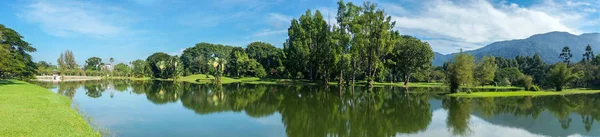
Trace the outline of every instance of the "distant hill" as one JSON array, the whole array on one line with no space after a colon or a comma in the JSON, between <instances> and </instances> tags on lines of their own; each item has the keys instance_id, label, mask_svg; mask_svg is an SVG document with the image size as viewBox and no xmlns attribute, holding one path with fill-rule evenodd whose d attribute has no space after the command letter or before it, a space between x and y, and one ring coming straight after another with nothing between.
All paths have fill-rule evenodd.
<instances>
[{"instance_id":1,"label":"distant hill","mask_svg":"<svg viewBox=\"0 0 600 137\"><path fill-rule=\"evenodd\" d=\"M532 56L536 53L539 53L543 60L547 63L555 63L560 61L559 55L563 47L567 46L570 48L573 55L572 61L580 61L587 45L590 44L595 54L600 53L600 33L587 33L579 35L575 35L565 32L548 32L550 33L537 34L525 39L521 39L505 41L495 42L479 49L469 51L465 51L474 55L478 60L484 56L488 55L507 58L514 58L517 56ZM445 62L453 58L458 53L454 53L445 55L436 52L433 62L433 66L441 66Z\"/></svg>"}]
</instances>

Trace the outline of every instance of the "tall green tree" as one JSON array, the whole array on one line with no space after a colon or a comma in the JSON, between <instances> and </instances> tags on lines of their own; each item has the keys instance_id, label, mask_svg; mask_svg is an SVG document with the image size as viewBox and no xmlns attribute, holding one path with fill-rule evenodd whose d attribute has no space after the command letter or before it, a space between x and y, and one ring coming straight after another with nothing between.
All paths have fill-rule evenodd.
<instances>
[{"instance_id":1,"label":"tall green tree","mask_svg":"<svg viewBox=\"0 0 600 137\"><path fill-rule=\"evenodd\" d=\"M585 53L583 55L583 59L581 59L585 62L590 61L592 61L595 56L594 55L593 51L591 47L592 46L588 44L585 49Z\"/></svg>"},{"instance_id":2,"label":"tall green tree","mask_svg":"<svg viewBox=\"0 0 600 137\"><path fill-rule=\"evenodd\" d=\"M570 59L571 59L573 55L572 56L571 51L569 47L568 46L564 46L566 47L563 47L561 54L559 56L562 60L563 58L563 63L565 63L567 65L571 64L570 63Z\"/></svg>"},{"instance_id":3,"label":"tall green tree","mask_svg":"<svg viewBox=\"0 0 600 137\"><path fill-rule=\"evenodd\" d=\"M460 87L461 86L465 85L469 85L473 83L473 69L475 65L474 64L474 56L471 55L467 53L462 52L462 49L461 52L455 56L455 58L450 62L448 64L446 72L447 74L447 78L450 85L450 89L452 93L456 93Z\"/></svg>"},{"instance_id":4,"label":"tall green tree","mask_svg":"<svg viewBox=\"0 0 600 137\"><path fill-rule=\"evenodd\" d=\"M363 29L359 22L362 11L361 7L350 2L346 3L342 0L338 1L338 11L336 19L340 28L341 35L342 35L340 39L343 53L347 54L343 58L348 59L349 63L345 61L341 61L340 63L347 63L350 65L342 66L351 69L350 77L351 81L351 85L354 85L356 78L357 73L361 72L361 67L360 67L363 62L361 58L364 52L363 48L364 46L363 38L356 35L361 33Z\"/></svg>"},{"instance_id":5,"label":"tall green tree","mask_svg":"<svg viewBox=\"0 0 600 137\"><path fill-rule=\"evenodd\" d=\"M553 68L551 68L548 75L548 79L550 83L554 86L556 91L562 91L565 86L571 82L577 79L584 74L581 71L573 74L573 68L569 68L566 64L562 63L556 63Z\"/></svg>"},{"instance_id":6,"label":"tall green tree","mask_svg":"<svg viewBox=\"0 0 600 137\"><path fill-rule=\"evenodd\" d=\"M288 60L286 68L291 68L292 75L297 77L301 75L303 77L315 81L319 76L319 68L328 67L322 65L323 61L330 61L321 59L318 57L327 57L326 54L330 54L328 47L329 43L326 41L328 40L329 28L320 11L317 10L313 16L311 10L307 10L299 19L300 20L293 19L290 27L288 30L288 39L284 45L284 51ZM321 75L326 75L326 73L321 73Z\"/></svg>"},{"instance_id":7,"label":"tall green tree","mask_svg":"<svg viewBox=\"0 0 600 137\"><path fill-rule=\"evenodd\" d=\"M494 81L495 76L497 69L498 68L496 63L495 62L495 58L491 56L485 56L477 65L475 69L475 77L477 81L478 82L483 86L488 84Z\"/></svg>"},{"instance_id":8,"label":"tall green tree","mask_svg":"<svg viewBox=\"0 0 600 137\"><path fill-rule=\"evenodd\" d=\"M98 57L90 57L92 58L88 58L85 62L86 62L84 67L86 71L87 70L95 70L99 71L101 67L102 59Z\"/></svg>"},{"instance_id":9,"label":"tall green tree","mask_svg":"<svg viewBox=\"0 0 600 137\"><path fill-rule=\"evenodd\" d=\"M527 71L527 75L531 75L533 78L534 83L538 85L542 85L545 81L546 73L548 66L542 59L540 55L536 53L533 57L530 69Z\"/></svg>"},{"instance_id":10,"label":"tall green tree","mask_svg":"<svg viewBox=\"0 0 600 137\"><path fill-rule=\"evenodd\" d=\"M350 2L346 3L342 0L338 1L338 10L336 18L338 29L334 31L337 39L337 54L339 61L338 60L339 74L339 85L344 84L344 73L349 67L352 72L357 72L356 69L351 68L357 68L353 65L353 57L355 57L351 52L352 43L354 36L351 30L352 24L356 18L360 13L360 7L355 5ZM351 74L352 86L354 83L355 73Z\"/></svg>"},{"instance_id":11,"label":"tall green tree","mask_svg":"<svg viewBox=\"0 0 600 137\"><path fill-rule=\"evenodd\" d=\"M78 65L75 60L74 54L70 50L66 50L60 55L57 61L60 69L65 70L73 70L78 69Z\"/></svg>"},{"instance_id":12,"label":"tall green tree","mask_svg":"<svg viewBox=\"0 0 600 137\"><path fill-rule=\"evenodd\" d=\"M382 61L384 56L388 54L394 46L392 46L393 40L391 39L392 33L391 29L395 26L395 22L391 20L391 16L389 16L382 10L377 8L376 4L369 2L365 2L362 9L362 13L359 17L357 22L361 27L357 27L359 33L355 33L355 37L361 37L361 41L364 48L365 53L361 60L366 60L366 76L370 86L373 84L376 74L384 67Z\"/></svg>"},{"instance_id":13,"label":"tall green tree","mask_svg":"<svg viewBox=\"0 0 600 137\"><path fill-rule=\"evenodd\" d=\"M284 51L286 59L285 65L287 69L290 73L293 78L303 77L307 74L309 61L309 57L310 51L307 44L305 44L305 36L306 31L302 27L297 19L292 19L290 28L288 30L288 38L284 44Z\"/></svg>"},{"instance_id":14,"label":"tall green tree","mask_svg":"<svg viewBox=\"0 0 600 137\"><path fill-rule=\"evenodd\" d=\"M397 37L398 41L394 46L394 48L387 58L389 59L391 64L391 69L396 71L401 72L404 81L404 85L407 86L411 78L415 73L423 71L427 71L431 66L434 54L429 44L411 36L400 36L402 37ZM394 34L399 35L398 32Z\"/></svg>"}]
</instances>

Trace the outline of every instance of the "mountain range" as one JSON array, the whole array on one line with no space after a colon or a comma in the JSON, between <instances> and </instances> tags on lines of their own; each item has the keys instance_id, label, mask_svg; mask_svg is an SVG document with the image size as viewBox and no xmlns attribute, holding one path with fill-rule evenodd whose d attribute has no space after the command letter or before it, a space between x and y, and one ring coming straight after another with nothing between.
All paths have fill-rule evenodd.
<instances>
[{"instance_id":1,"label":"mountain range","mask_svg":"<svg viewBox=\"0 0 600 137\"><path fill-rule=\"evenodd\" d=\"M565 32L548 32L550 33L537 34L525 39L520 39L495 42L481 48L464 52L472 54L478 59L480 59L484 56L491 56L509 58L513 59L517 56L532 56L537 53L539 54L546 63L556 63L561 61L559 55L565 46L569 47L573 56L570 61L575 62L579 61L583 58L583 54L587 45L590 44L595 54L600 53L600 33L585 33L580 35L576 35ZM450 60L458 53L446 54L446 55L436 52L433 62L433 66L441 66L445 62Z\"/></svg>"}]
</instances>

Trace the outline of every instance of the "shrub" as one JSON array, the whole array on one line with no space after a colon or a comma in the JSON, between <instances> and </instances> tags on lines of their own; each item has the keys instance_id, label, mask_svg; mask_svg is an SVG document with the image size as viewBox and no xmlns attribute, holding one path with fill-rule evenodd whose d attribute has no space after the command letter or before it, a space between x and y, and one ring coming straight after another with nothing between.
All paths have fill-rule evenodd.
<instances>
[{"instance_id":1,"label":"shrub","mask_svg":"<svg viewBox=\"0 0 600 137\"><path fill-rule=\"evenodd\" d=\"M534 85L533 85L527 90L530 91L540 91L542 90L538 87L540 86Z\"/></svg>"}]
</instances>

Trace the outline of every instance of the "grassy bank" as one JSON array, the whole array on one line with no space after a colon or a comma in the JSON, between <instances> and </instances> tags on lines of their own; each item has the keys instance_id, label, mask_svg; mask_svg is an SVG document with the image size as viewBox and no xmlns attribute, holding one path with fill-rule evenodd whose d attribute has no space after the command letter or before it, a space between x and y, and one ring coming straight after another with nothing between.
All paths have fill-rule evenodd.
<instances>
[{"instance_id":1,"label":"grassy bank","mask_svg":"<svg viewBox=\"0 0 600 137\"><path fill-rule=\"evenodd\" d=\"M274 79L251 77L238 78L222 77L222 84L240 83L249 84L261 84L284 85L292 85L290 84L299 85L320 85L323 83L318 81L316 82L301 79L297 80L291 79ZM174 81L180 81L193 83L200 84L205 84L212 83L216 79L212 75L198 74L182 77ZM447 85L440 83L414 82L409 82L408 87L447 87ZM478 86L474 87L468 87L475 89L521 89L521 87L507 86ZM156 79L144 77L145 78L121 77L105 77L108 79L119 79L142 80L162 80L173 81L173 79ZM400 87L404 86L404 82L398 82L394 83L388 82L375 82L373 86L395 86ZM365 81L356 81L355 84L359 86L361 85L365 85L368 83ZM330 85L338 85L337 81L331 81L327 83Z\"/></svg>"},{"instance_id":2,"label":"grassy bank","mask_svg":"<svg viewBox=\"0 0 600 137\"><path fill-rule=\"evenodd\" d=\"M531 91L524 91L504 92L477 92L467 93L463 92L459 93L448 94L448 96L457 97L500 97L521 96L540 96L557 95L561 95L582 94L589 94L600 93L600 90L580 89L568 89L570 90L565 90L560 92L552 91L535 91L537 92Z\"/></svg>"},{"instance_id":3,"label":"grassy bank","mask_svg":"<svg viewBox=\"0 0 600 137\"><path fill-rule=\"evenodd\" d=\"M86 121L74 110L70 106L70 100L63 96L54 93L44 88L35 85L20 81L12 80L0 80L0 124L0 136L100 136L100 134L92 129Z\"/></svg>"}]
</instances>

